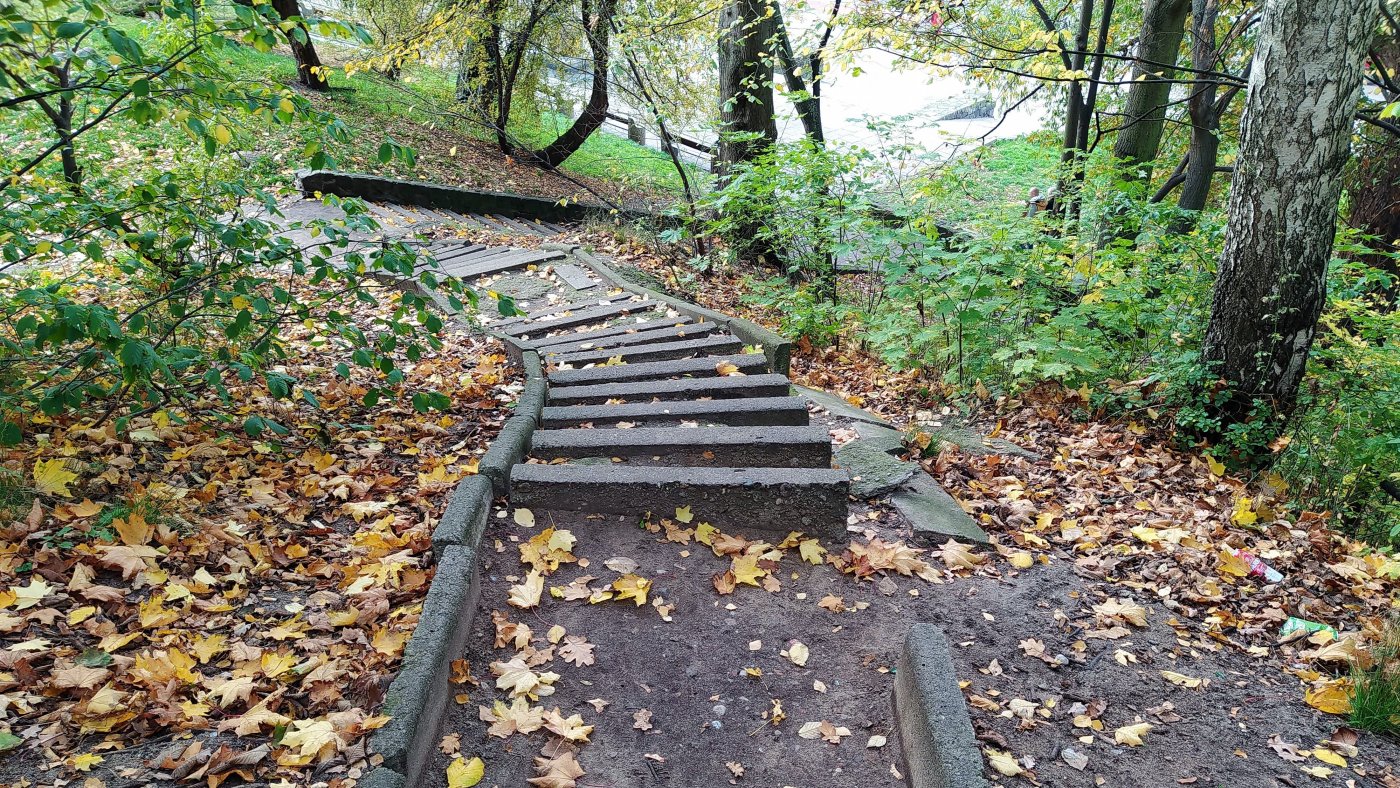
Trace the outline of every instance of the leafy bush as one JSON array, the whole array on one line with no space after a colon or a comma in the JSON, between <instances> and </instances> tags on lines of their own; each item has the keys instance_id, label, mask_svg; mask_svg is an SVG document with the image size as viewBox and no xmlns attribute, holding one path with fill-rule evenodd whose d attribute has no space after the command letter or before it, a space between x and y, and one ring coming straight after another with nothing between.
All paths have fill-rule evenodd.
<instances>
[{"instance_id":1,"label":"leafy bush","mask_svg":"<svg viewBox=\"0 0 1400 788\"><path fill-rule=\"evenodd\" d=\"M1287 420L1267 410L1221 431L1211 399L1226 394L1197 355L1209 312L1224 217L1218 210L1190 216L1166 204L1125 197L1118 174L1106 166L1090 168L1079 221L1025 217L1020 201L1005 197L953 212L963 222L949 238L938 235L952 200L989 190L1005 195L1017 193L1029 181L1054 182L1053 163L1037 177L1024 164L1033 158L1024 144L1001 146L1015 161L996 163L994 149L906 180L902 164L864 150L779 144L761 160L741 168L728 187L710 198L714 232L776 252L790 277L754 280L746 299L780 314L783 330L821 345L856 340L897 369L914 369L969 391L980 387L1011 392L1048 380L1089 391L1096 406L1109 410L1167 407L1185 444L1212 435L1218 456L1273 469L1307 507L1334 510L1353 531L1373 539L1400 541L1400 507L1381 487L1388 479L1400 484L1400 348L1400 314L1387 299L1394 290L1391 274L1359 262L1343 239L1330 275L1329 296L1298 410ZM835 263L858 262L871 276L835 276ZM969 183L980 172L989 173L989 183Z\"/></svg>"},{"instance_id":2,"label":"leafy bush","mask_svg":"<svg viewBox=\"0 0 1400 788\"><path fill-rule=\"evenodd\" d=\"M275 195L243 182L243 165L233 154L244 124L316 122L325 141L344 134L343 127L286 88L225 77L218 52L241 45L267 51L281 40L280 21L268 5L234 7L232 17L206 13L197 0L170 0L158 17L129 32L130 22L116 23L103 5L90 1L0 6L0 43L27 55L0 80L0 97L11 105L18 141L0 153L0 165L12 175L0 190L6 209L0 223L0 440L15 443L29 424L66 411L81 410L101 418L151 411L173 403L230 413L226 380L261 378L271 398L293 397L297 380L276 365L284 356L278 329L292 322L313 322L345 350L348 362L377 370L381 384L370 388L368 400L386 396L401 378L389 353L402 344L411 360L433 343L441 322L421 296L398 293L392 317L374 323L356 319L357 306L382 298L378 276L416 277L436 287L431 271L419 274L413 250L398 243L364 246L353 241L377 228L362 206L347 201L348 220L296 226L276 218ZM118 121L124 129L159 129L145 150L132 150L130 138L113 132ZM254 412L239 414L248 433L284 429ZM331 164L322 144L314 141L302 152L312 167ZM409 157L409 152L386 142L380 156ZM419 395L421 407L444 404L430 395Z\"/></svg>"}]
</instances>

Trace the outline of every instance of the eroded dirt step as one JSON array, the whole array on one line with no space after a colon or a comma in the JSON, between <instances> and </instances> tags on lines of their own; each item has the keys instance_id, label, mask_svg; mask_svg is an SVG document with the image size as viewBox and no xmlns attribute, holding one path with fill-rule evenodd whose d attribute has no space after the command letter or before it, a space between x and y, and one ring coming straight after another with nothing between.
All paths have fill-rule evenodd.
<instances>
[{"instance_id":1,"label":"eroded dirt step","mask_svg":"<svg viewBox=\"0 0 1400 788\"><path fill-rule=\"evenodd\" d=\"M834 537L844 533L847 515L848 478L845 471L827 468L723 468L521 464L513 467L511 477L511 503L518 507L615 514L643 514L649 511L667 512L677 507L692 506L704 511L713 524L786 532L794 530Z\"/></svg>"},{"instance_id":2,"label":"eroded dirt step","mask_svg":"<svg viewBox=\"0 0 1400 788\"><path fill-rule=\"evenodd\" d=\"M754 397L784 397L790 393L790 384L785 375L771 374L670 380L571 386L551 386L548 395L549 405L564 405L602 404L612 400L630 400L643 401L664 400L727 399Z\"/></svg>"},{"instance_id":3,"label":"eroded dirt step","mask_svg":"<svg viewBox=\"0 0 1400 788\"><path fill-rule=\"evenodd\" d=\"M629 464L714 467L784 467L831 468L832 455L830 433L822 427L745 427L718 426L694 428L660 427L618 430L574 429L536 431L532 444L532 456L544 460L590 458L622 459Z\"/></svg>"},{"instance_id":4,"label":"eroded dirt step","mask_svg":"<svg viewBox=\"0 0 1400 788\"><path fill-rule=\"evenodd\" d=\"M600 322L610 318L633 314L644 314L657 308L659 302L648 300L624 301L573 311L557 313L558 317L552 316L509 326L502 329L505 334L516 337L527 338L533 334L543 335L548 331Z\"/></svg>"},{"instance_id":5,"label":"eroded dirt step","mask_svg":"<svg viewBox=\"0 0 1400 788\"><path fill-rule=\"evenodd\" d=\"M889 695L907 622L962 609L990 628L951 584L932 586L916 578L893 577L888 593L839 573L831 564L805 564L792 547L772 574L782 582L777 593L743 585L729 597L716 594L712 578L732 564L700 542L678 543L637 526L637 518L535 510L531 527L518 526L510 516L490 517L483 545L505 545L503 550L482 549L481 596L464 655L482 686L470 688L469 703L450 703L441 734L459 734L462 752L481 756L487 765L482 787L528 788L536 758L552 738L548 731L492 737L478 709L512 701L507 691L495 689L491 663L508 661L521 652L514 642L499 643L499 626L515 622L531 626L534 649L547 650L546 630L555 623L593 646L591 663L579 666L558 657L533 669L560 673L553 693L529 705L579 716L595 728L576 756L587 774L577 779L579 788L782 788L900 788L906 785L890 771L901 762ZM606 567L607 560L620 556L636 562L635 574L651 581L646 605L627 600L591 604L585 599L559 599L546 591L538 608L524 612L506 604L508 589L532 568L519 560L517 547L551 526L578 537L573 553L591 564L566 563L546 578L546 585L563 587L581 579L603 588L623 575ZM803 724L825 719L852 732L840 745L797 735ZM447 788L446 768L455 757L434 749L422 788ZM817 604L829 594L865 609L837 614ZM810 647L810 659L801 667L782 654L793 640ZM783 537L735 528L735 535L776 542ZM649 730L635 728L636 714L644 708L650 717ZM771 722L773 699L780 699L786 720ZM889 739L883 747L866 746L873 734ZM708 520L709 513L694 507L695 523ZM727 762L743 767L745 775L736 779ZM964 669L977 676L970 654ZM446 692L467 692L467 688L443 686ZM1029 599L1016 600L1035 611Z\"/></svg>"},{"instance_id":6,"label":"eroded dirt step","mask_svg":"<svg viewBox=\"0 0 1400 788\"><path fill-rule=\"evenodd\" d=\"M722 365L734 366L732 371L749 375L766 373L770 370L766 358L762 353L704 357L608 366L600 366L570 370L555 370L548 373L548 382L557 385L579 385L689 377L709 377L718 376Z\"/></svg>"},{"instance_id":7,"label":"eroded dirt step","mask_svg":"<svg viewBox=\"0 0 1400 788\"><path fill-rule=\"evenodd\" d=\"M545 429L557 429L590 425L596 428L612 428L620 424L677 425L687 422L699 425L760 426L805 426L809 424L809 413L803 400L797 397L768 397L732 400L713 400L549 407L543 409L542 422Z\"/></svg>"},{"instance_id":8,"label":"eroded dirt step","mask_svg":"<svg viewBox=\"0 0 1400 788\"><path fill-rule=\"evenodd\" d=\"M699 339L641 345L610 349L591 350L550 356L550 363L556 365L582 366L589 364L605 363L615 358L626 364L706 356L734 354L743 349L743 342L732 336L727 334L710 336Z\"/></svg>"}]
</instances>

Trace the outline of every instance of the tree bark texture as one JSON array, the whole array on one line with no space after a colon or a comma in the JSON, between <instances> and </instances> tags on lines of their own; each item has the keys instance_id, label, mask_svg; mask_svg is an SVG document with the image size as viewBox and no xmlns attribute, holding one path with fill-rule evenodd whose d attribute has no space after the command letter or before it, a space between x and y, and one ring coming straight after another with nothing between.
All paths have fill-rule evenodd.
<instances>
[{"instance_id":1,"label":"tree bark texture","mask_svg":"<svg viewBox=\"0 0 1400 788\"><path fill-rule=\"evenodd\" d=\"M1240 147L1228 203L1228 223L1202 356L1229 385L1229 400L1218 413L1226 424L1240 420L1261 400L1285 412L1295 401L1325 298L1327 267L1334 239L1343 168L1348 157L1364 56L1379 20L1379 0L1268 0L1263 12L1241 128Z\"/></svg>"},{"instance_id":2,"label":"tree bark texture","mask_svg":"<svg viewBox=\"0 0 1400 788\"><path fill-rule=\"evenodd\" d=\"M318 91L327 91L330 87L324 75L323 67L313 43L310 31L304 23L300 23L285 34L296 63L299 83L308 89ZM272 0L272 6L283 20L302 16L298 0Z\"/></svg>"},{"instance_id":3,"label":"tree bark texture","mask_svg":"<svg viewBox=\"0 0 1400 788\"><path fill-rule=\"evenodd\" d=\"M1219 137L1220 113L1216 110L1217 82L1209 77L1191 82L1188 103L1188 113L1192 123L1184 181L1177 205L1184 210L1199 211L1205 207L1219 154ZM1215 27L1219 9L1218 0L1194 0L1192 15L1192 68L1198 71L1214 70L1218 62Z\"/></svg>"},{"instance_id":4,"label":"tree bark texture","mask_svg":"<svg viewBox=\"0 0 1400 788\"><path fill-rule=\"evenodd\" d=\"M1129 91L1123 112L1123 123L1115 141L1114 156L1125 164L1125 174L1130 180L1151 179L1151 163L1156 158L1161 140L1187 14L1192 0L1149 0L1146 6L1132 71L1134 82Z\"/></svg>"},{"instance_id":5,"label":"tree bark texture","mask_svg":"<svg viewBox=\"0 0 1400 788\"><path fill-rule=\"evenodd\" d=\"M773 84L773 64L767 53L776 30L776 17L768 11L768 0L731 0L720 13L718 47L720 102L720 136L715 165L722 181L735 163L751 160L777 140ZM758 134L758 139L734 139L730 136L737 133Z\"/></svg>"}]
</instances>

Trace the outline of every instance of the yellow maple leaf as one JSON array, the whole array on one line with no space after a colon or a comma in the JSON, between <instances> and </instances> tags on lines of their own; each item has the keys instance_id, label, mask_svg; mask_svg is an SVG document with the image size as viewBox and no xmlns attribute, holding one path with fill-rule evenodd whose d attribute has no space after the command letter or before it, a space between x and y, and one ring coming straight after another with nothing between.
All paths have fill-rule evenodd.
<instances>
[{"instance_id":1,"label":"yellow maple leaf","mask_svg":"<svg viewBox=\"0 0 1400 788\"><path fill-rule=\"evenodd\" d=\"M693 521L693 515L691 511L691 507L687 505L683 507L676 507L675 512L675 518L679 523L688 524Z\"/></svg>"},{"instance_id":2,"label":"yellow maple leaf","mask_svg":"<svg viewBox=\"0 0 1400 788\"><path fill-rule=\"evenodd\" d=\"M484 763L481 758L477 757L465 760L459 755L447 766L446 773L448 788L470 788L478 784L484 778Z\"/></svg>"},{"instance_id":3,"label":"yellow maple leaf","mask_svg":"<svg viewBox=\"0 0 1400 788\"><path fill-rule=\"evenodd\" d=\"M1236 502L1231 517L1232 522L1239 525L1246 526L1252 525L1256 523L1258 519L1257 515L1253 510L1253 500L1247 497L1241 497Z\"/></svg>"},{"instance_id":4,"label":"yellow maple leaf","mask_svg":"<svg viewBox=\"0 0 1400 788\"><path fill-rule=\"evenodd\" d=\"M633 599L638 607L646 604L648 591L651 586L651 580L630 573L619 578L612 583L612 587L617 593L616 597L619 601L629 599Z\"/></svg>"},{"instance_id":5,"label":"yellow maple leaf","mask_svg":"<svg viewBox=\"0 0 1400 788\"><path fill-rule=\"evenodd\" d=\"M34 575L27 586L12 586L10 590L14 595L15 610L24 610L38 605L53 591L53 587L42 578Z\"/></svg>"},{"instance_id":6,"label":"yellow maple leaf","mask_svg":"<svg viewBox=\"0 0 1400 788\"><path fill-rule=\"evenodd\" d=\"M64 497L72 497L67 485L79 479L78 474L67 470L67 463L63 458L44 461L36 460L33 469L35 488L39 493Z\"/></svg>"},{"instance_id":7,"label":"yellow maple leaf","mask_svg":"<svg viewBox=\"0 0 1400 788\"><path fill-rule=\"evenodd\" d=\"M537 570L528 573L523 583L511 586L509 589L507 601L510 605L524 609L529 609L539 605L544 586L543 575Z\"/></svg>"},{"instance_id":8,"label":"yellow maple leaf","mask_svg":"<svg viewBox=\"0 0 1400 788\"><path fill-rule=\"evenodd\" d=\"M1222 463L1218 461L1213 457L1208 454L1207 455L1203 455L1212 474L1223 477L1226 471L1226 466Z\"/></svg>"},{"instance_id":9,"label":"yellow maple leaf","mask_svg":"<svg viewBox=\"0 0 1400 788\"><path fill-rule=\"evenodd\" d=\"M823 556L827 553L826 549L822 547L816 538L803 540L799 544L799 555L805 561L811 564L818 565L823 562Z\"/></svg>"},{"instance_id":10,"label":"yellow maple leaf","mask_svg":"<svg viewBox=\"0 0 1400 788\"><path fill-rule=\"evenodd\" d=\"M695 538L697 542L704 544L708 546L713 546L713 541L714 535L718 533L718 529L707 523L703 522L695 528Z\"/></svg>"},{"instance_id":11,"label":"yellow maple leaf","mask_svg":"<svg viewBox=\"0 0 1400 788\"><path fill-rule=\"evenodd\" d=\"M1343 678L1327 682L1319 687L1309 687L1305 692L1305 703L1325 713L1341 715L1350 713L1352 705L1352 691L1350 679Z\"/></svg>"},{"instance_id":12,"label":"yellow maple leaf","mask_svg":"<svg viewBox=\"0 0 1400 788\"><path fill-rule=\"evenodd\" d=\"M737 583L759 586L759 579L769 573L758 566L759 556L750 554L735 556L732 560L731 570Z\"/></svg>"},{"instance_id":13,"label":"yellow maple leaf","mask_svg":"<svg viewBox=\"0 0 1400 788\"><path fill-rule=\"evenodd\" d=\"M1131 747L1141 746L1143 742L1142 738L1151 730L1152 724L1145 722L1119 727L1114 732L1114 742L1121 744L1126 744Z\"/></svg>"},{"instance_id":14,"label":"yellow maple leaf","mask_svg":"<svg viewBox=\"0 0 1400 788\"><path fill-rule=\"evenodd\" d=\"M93 753L84 753L73 758L73 768L80 772L85 772L89 771L95 766L105 761L105 758Z\"/></svg>"}]
</instances>

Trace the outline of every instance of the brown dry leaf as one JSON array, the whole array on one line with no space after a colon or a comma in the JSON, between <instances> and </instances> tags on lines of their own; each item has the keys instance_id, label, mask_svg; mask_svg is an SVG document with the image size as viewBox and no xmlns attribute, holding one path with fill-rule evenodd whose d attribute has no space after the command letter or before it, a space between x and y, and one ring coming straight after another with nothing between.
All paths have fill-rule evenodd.
<instances>
[{"instance_id":1,"label":"brown dry leaf","mask_svg":"<svg viewBox=\"0 0 1400 788\"><path fill-rule=\"evenodd\" d=\"M650 731L653 727L651 722L652 714L648 709L643 708L636 711L633 715L634 723L633 727L638 730L645 731Z\"/></svg>"},{"instance_id":2,"label":"brown dry leaf","mask_svg":"<svg viewBox=\"0 0 1400 788\"><path fill-rule=\"evenodd\" d=\"M579 764L573 752L566 751L553 758L535 758L535 768L538 776L529 779L527 783L538 788L577 788L577 780L586 774Z\"/></svg>"},{"instance_id":3,"label":"brown dry leaf","mask_svg":"<svg viewBox=\"0 0 1400 788\"><path fill-rule=\"evenodd\" d=\"M558 653L561 658L577 667L589 666L595 664L595 658L593 653L595 646L581 636L569 635L564 640L564 645L560 646Z\"/></svg>"}]
</instances>

